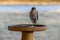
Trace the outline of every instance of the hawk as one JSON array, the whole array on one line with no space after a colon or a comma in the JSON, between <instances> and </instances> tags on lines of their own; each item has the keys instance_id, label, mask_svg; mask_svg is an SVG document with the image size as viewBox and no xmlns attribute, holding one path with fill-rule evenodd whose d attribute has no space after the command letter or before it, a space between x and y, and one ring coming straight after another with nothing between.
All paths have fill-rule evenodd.
<instances>
[{"instance_id":1,"label":"hawk","mask_svg":"<svg viewBox=\"0 0 60 40\"><path fill-rule=\"evenodd\" d=\"M30 12L30 19L34 25L35 26L37 22L38 18L38 10L37 12L35 7L32 7L32 8Z\"/></svg>"}]
</instances>

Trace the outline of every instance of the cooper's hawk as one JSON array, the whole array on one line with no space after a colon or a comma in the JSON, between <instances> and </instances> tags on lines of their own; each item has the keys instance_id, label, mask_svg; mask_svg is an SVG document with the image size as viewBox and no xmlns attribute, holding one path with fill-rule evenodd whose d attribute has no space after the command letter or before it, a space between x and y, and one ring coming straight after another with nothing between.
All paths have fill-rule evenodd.
<instances>
[{"instance_id":1,"label":"cooper's hawk","mask_svg":"<svg viewBox=\"0 0 60 40\"><path fill-rule=\"evenodd\" d=\"M32 7L30 14L30 18L32 22L34 25L35 26L37 22L38 18L38 10L37 12L35 7Z\"/></svg>"}]
</instances>

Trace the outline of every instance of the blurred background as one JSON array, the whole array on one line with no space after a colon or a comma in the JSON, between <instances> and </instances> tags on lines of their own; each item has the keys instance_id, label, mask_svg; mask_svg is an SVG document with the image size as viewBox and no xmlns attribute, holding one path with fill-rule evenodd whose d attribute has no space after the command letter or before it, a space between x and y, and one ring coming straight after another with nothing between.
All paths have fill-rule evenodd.
<instances>
[{"instance_id":1,"label":"blurred background","mask_svg":"<svg viewBox=\"0 0 60 40\"><path fill-rule=\"evenodd\" d=\"M8 26L11 25L23 24L27 23L25 24L31 24L32 23L29 18L29 13L31 9L33 6L36 7L37 11L38 11L39 17L38 24L43 24L47 26L48 30L40 32L35 32L34 35L34 40L60 40L60 31L59 33L60 29L60 5L53 5L55 6L51 5L42 6L44 5L41 6L39 5L34 6L36 5L29 5L31 6L27 5L11 5L9 6L0 6L0 40L21 40L21 32L14 32L16 31L13 32L8 30Z\"/></svg>"}]
</instances>

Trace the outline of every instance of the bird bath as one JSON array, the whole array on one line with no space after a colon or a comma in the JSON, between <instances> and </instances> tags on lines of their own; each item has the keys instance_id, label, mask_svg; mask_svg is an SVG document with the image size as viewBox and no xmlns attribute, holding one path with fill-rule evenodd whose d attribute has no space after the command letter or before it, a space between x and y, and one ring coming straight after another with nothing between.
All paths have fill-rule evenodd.
<instances>
[{"instance_id":1,"label":"bird bath","mask_svg":"<svg viewBox=\"0 0 60 40\"><path fill-rule=\"evenodd\" d=\"M34 40L34 36L33 38L34 35L33 35L35 31L43 31L47 30L47 27L44 25L36 24L35 27L30 27L34 25L32 24L19 24L21 25L16 25L8 26L8 30L13 31L21 31L22 33L22 40Z\"/></svg>"}]
</instances>

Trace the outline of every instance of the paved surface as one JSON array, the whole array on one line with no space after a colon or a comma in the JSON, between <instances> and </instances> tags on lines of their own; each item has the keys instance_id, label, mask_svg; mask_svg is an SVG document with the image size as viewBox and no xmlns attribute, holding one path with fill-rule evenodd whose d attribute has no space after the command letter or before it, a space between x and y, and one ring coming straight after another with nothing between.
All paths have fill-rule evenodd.
<instances>
[{"instance_id":1,"label":"paved surface","mask_svg":"<svg viewBox=\"0 0 60 40\"><path fill-rule=\"evenodd\" d=\"M56 12L52 13L54 12L49 13L51 12L48 12L44 13L46 12L42 12L38 15L40 15L39 18L38 22L39 24L43 24L47 25L48 28L49 29L43 32L42 31L40 32L35 32L34 35L34 40L60 40L60 13L58 12ZM21 40L21 32L13 32L8 30L8 25L22 24L24 23L28 24L26 23L31 23L31 22L28 16L28 13L24 13L26 14L22 13L18 14L20 13L16 14L18 13L0 13L0 40ZM41 15L41 13L42 13L42 14Z\"/></svg>"}]
</instances>

